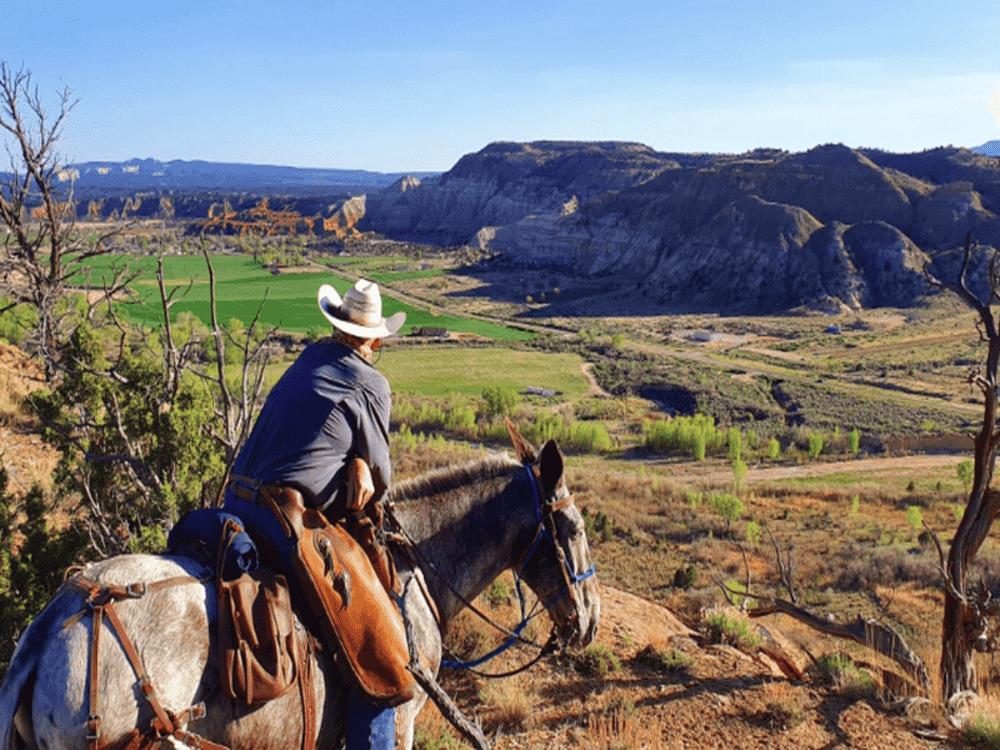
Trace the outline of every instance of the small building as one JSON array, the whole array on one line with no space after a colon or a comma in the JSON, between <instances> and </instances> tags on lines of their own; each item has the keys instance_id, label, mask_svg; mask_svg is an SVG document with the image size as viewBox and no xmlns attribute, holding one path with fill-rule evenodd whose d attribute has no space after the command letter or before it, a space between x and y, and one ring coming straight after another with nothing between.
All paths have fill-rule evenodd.
<instances>
[{"instance_id":1,"label":"small building","mask_svg":"<svg viewBox=\"0 0 1000 750\"><path fill-rule=\"evenodd\" d=\"M715 340L715 335L713 332L706 330L695 330L688 336L689 340L700 343L708 343Z\"/></svg>"},{"instance_id":2,"label":"small building","mask_svg":"<svg viewBox=\"0 0 1000 750\"><path fill-rule=\"evenodd\" d=\"M420 336L436 338L447 338L449 335L447 328L423 326L424 327L414 327L411 331L411 336Z\"/></svg>"},{"instance_id":3,"label":"small building","mask_svg":"<svg viewBox=\"0 0 1000 750\"><path fill-rule=\"evenodd\" d=\"M552 398L559 394L557 391L534 386L527 386L524 392L528 395L533 395L545 398Z\"/></svg>"}]
</instances>

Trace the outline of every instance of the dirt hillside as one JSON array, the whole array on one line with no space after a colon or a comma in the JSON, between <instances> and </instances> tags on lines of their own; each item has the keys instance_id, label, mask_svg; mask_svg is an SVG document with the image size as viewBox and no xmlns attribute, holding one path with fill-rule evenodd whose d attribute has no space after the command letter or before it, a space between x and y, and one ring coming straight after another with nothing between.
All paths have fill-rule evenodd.
<instances>
[{"instance_id":1,"label":"dirt hillside","mask_svg":"<svg viewBox=\"0 0 1000 750\"><path fill-rule=\"evenodd\" d=\"M588 750L686 748L858 748L903 749L959 746L923 717L887 708L872 696L862 697L806 679L791 682L767 655L751 655L727 645L710 645L669 610L620 589L602 587L602 622L596 650L615 656L619 664L605 674L581 673L581 664L566 657L540 665L526 675L495 682L460 674L448 673L444 683L468 712L480 716L486 729L496 734L496 749L579 748ZM433 709L426 709L418 724L422 748L454 748L443 721ZM527 657L520 654L490 668L508 667ZM658 661L650 656L650 646L670 657ZM790 642L788 648L801 654Z\"/></svg>"}]
</instances>

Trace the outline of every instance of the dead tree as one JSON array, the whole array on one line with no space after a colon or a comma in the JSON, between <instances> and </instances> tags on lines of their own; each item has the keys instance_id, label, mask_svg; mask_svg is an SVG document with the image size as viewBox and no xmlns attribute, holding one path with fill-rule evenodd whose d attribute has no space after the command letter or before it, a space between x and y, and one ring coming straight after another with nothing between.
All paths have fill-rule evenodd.
<instances>
[{"instance_id":1,"label":"dead tree","mask_svg":"<svg viewBox=\"0 0 1000 750\"><path fill-rule=\"evenodd\" d=\"M782 554L781 546L769 530L765 525L774 553L781 587L784 591L785 597L774 594L762 594L751 590L750 565L742 544L735 543L742 556L746 573L744 591L720 581L716 582L728 602L736 607L736 597L742 598L742 608L750 618L757 618L779 613L790 617L818 632L838 638L852 641L869 648L896 663L926 696L930 691L930 679L923 661L909 646L901 635L888 625L859 615L851 622L843 623L815 614L800 604L798 595L795 589L793 559L790 550Z\"/></svg>"},{"instance_id":2,"label":"dead tree","mask_svg":"<svg viewBox=\"0 0 1000 750\"><path fill-rule=\"evenodd\" d=\"M956 279L950 282L942 281L925 268L926 276L932 285L953 292L975 312L980 340L988 346L984 366L969 372L969 382L979 388L984 397L982 423L974 438L974 475L966 506L942 570L945 581L940 672L943 700L965 690L977 691L978 683L973 663L973 652L991 650L988 617L996 605L989 598L986 587L970 585L969 571L1000 510L1000 495L991 489L997 454L1000 449L1000 426L998 422L998 366L1000 362L1000 321L991 304L1000 297L1000 262L995 252L988 265L989 292L984 300L970 287L969 276L974 247L970 233L966 236L962 263Z\"/></svg>"},{"instance_id":3,"label":"dead tree","mask_svg":"<svg viewBox=\"0 0 1000 750\"><path fill-rule=\"evenodd\" d=\"M0 315L22 304L32 308L36 319L31 343L43 360L47 380L51 380L57 371L63 319L69 312L63 303L67 287L82 283L86 259L109 252L108 241L120 231L118 227L86 241L75 230L76 212L72 189L74 173L60 164L56 148L66 119L76 103L68 87L57 94L55 110L50 114L28 70L15 70L0 62L0 129L8 156L8 173L0 188L0 224L3 228L0 257ZM125 287L123 274L109 286L111 295Z\"/></svg>"},{"instance_id":4,"label":"dead tree","mask_svg":"<svg viewBox=\"0 0 1000 750\"><path fill-rule=\"evenodd\" d=\"M168 525L176 520L178 489L192 470L190 454L181 459L181 445L171 442L176 429L189 429L184 439L198 441L203 456L219 455L223 468L197 475L202 482L182 496L187 504L217 502L233 462L255 419L262 397L266 367L273 348L273 329L263 329L259 323L260 309L245 331L236 332L218 323L214 269L206 251L205 258L209 279L209 327L206 331L193 319L183 328L173 318L173 309L190 285L168 288L161 258L158 262L157 275L161 321L156 333L123 322L110 297L100 317L99 356L86 358L69 346L59 367L61 377L52 392L32 399L44 433L62 451L64 468L60 473L80 495L82 527L93 550L102 556L123 552L141 528ZM193 392L210 394L210 402L192 411ZM171 426L170 414L180 415L181 422Z\"/></svg>"},{"instance_id":5,"label":"dead tree","mask_svg":"<svg viewBox=\"0 0 1000 750\"><path fill-rule=\"evenodd\" d=\"M219 325L217 310L216 277L208 250L203 243L202 252L209 274L210 296L210 323L215 362L214 373L195 369L196 374L210 382L216 397L216 415L218 424L210 428L211 437L223 448L225 460L225 472L218 491L217 502L221 502L223 491L238 453L252 428L263 390L265 373L275 329L259 330L260 317L266 297L266 292L242 339L238 340L231 331ZM239 377L231 387L225 366L227 344L238 348L240 360ZM162 258L158 269L162 297L164 300L162 264ZM169 313L165 310L165 320L169 320Z\"/></svg>"}]
</instances>

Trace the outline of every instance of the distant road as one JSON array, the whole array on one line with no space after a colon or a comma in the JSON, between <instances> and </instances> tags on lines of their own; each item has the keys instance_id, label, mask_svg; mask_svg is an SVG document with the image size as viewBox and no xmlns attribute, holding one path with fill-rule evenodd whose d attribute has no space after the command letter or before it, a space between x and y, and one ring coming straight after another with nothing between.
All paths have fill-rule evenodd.
<instances>
[{"instance_id":1,"label":"distant road","mask_svg":"<svg viewBox=\"0 0 1000 750\"><path fill-rule=\"evenodd\" d=\"M770 482L786 479L814 477L846 473L869 473L876 477L897 474L911 474L916 470L930 470L951 467L971 456L962 454L919 454L909 456L864 458L833 462L819 462L799 465L751 467L744 481L752 483ZM681 483L703 482L708 483L732 482L732 471L729 465L685 463L671 469L669 479Z\"/></svg>"}]
</instances>

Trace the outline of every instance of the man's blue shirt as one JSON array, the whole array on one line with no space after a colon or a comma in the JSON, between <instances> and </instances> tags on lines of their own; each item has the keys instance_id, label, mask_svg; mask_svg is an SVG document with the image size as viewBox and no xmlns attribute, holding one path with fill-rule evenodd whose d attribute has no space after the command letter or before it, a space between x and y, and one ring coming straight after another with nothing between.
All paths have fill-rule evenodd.
<instances>
[{"instance_id":1,"label":"man's blue shirt","mask_svg":"<svg viewBox=\"0 0 1000 750\"><path fill-rule=\"evenodd\" d=\"M346 470L349 459L360 457L370 466L378 499L392 480L388 441L391 400L388 382L372 365L350 348L331 338L308 346L288 369L271 391L251 432L233 467L233 474L256 479L264 483L279 483L292 486L302 491L310 504L320 507L338 503L346 485Z\"/></svg>"}]
</instances>

